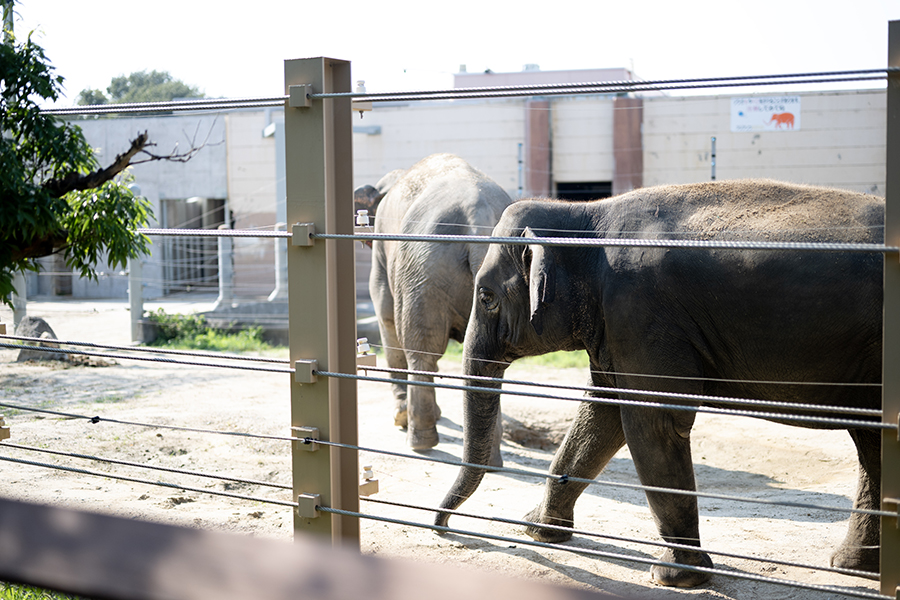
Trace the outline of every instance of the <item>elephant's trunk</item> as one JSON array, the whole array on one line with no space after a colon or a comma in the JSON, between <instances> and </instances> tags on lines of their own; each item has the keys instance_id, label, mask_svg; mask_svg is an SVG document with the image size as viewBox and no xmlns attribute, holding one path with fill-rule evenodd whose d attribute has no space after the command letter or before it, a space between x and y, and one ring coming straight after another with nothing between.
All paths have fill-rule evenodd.
<instances>
[{"instance_id":1,"label":"elephant's trunk","mask_svg":"<svg viewBox=\"0 0 900 600\"><path fill-rule=\"evenodd\" d=\"M500 418L500 405L499 392L479 392L467 391L464 395L463 463L490 465L497 420ZM462 466L456 480L440 505L444 509L456 509L477 489L485 473L485 469L467 466ZM475 362L466 358L466 374L473 375L484 374L491 377L500 378L505 370L494 363L491 368L486 369L470 366ZM447 526L450 513L440 512L435 517L435 524L439 526ZM501 384L469 381L470 386L500 388Z\"/></svg>"}]
</instances>

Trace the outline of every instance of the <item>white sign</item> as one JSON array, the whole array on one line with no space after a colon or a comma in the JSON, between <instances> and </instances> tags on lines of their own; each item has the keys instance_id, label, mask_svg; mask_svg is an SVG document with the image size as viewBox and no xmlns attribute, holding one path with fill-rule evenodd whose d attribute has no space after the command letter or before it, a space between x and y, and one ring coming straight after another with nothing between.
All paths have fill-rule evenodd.
<instances>
[{"instance_id":1,"label":"white sign","mask_svg":"<svg viewBox=\"0 0 900 600\"><path fill-rule=\"evenodd\" d=\"M778 97L754 97L732 98L731 109L731 132L794 131L800 129L800 96L780 96Z\"/></svg>"}]
</instances>

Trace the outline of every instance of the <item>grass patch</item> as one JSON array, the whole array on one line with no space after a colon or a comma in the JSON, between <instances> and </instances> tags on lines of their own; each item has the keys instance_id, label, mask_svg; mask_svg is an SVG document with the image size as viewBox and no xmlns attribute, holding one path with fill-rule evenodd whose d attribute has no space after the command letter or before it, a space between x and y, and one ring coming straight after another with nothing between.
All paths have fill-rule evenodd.
<instances>
[{"instance_id":1,"label":"grass patch","mask_svg":"<svg viewBox=\"0 0 900 600\"><path fill-rule=\"evenodd\" d=\"M46 590L30 586L12 584L0 582L0 600L80 600L81 597Z\"/></svg>"},{"instance_id":2,"label":"grass patch","mask_svg":"<svg viewBox=\"0 0 900 600\"><path fill-rule=\"evenodd\" d=\"M149 313L146 317L158 327L158 336L149 346L188 350L204 350L231 353L276 353L284 349L266 342L262 336L262 327L253 327L237 331L227 331L210 327L203 315L190 315L168 314L162 309Z\"/></svg>"},{"instance_id":3,"label":"grass patch","mask_svg":"<svg viewBox=\"0 0 900 600\"><path fill-rule=\"evenodd\" d=\"M572 352L555 352L533 357L528 357L515 361L512 366L517 367L540 366L560 369L567 368L578 368L589 369L589 360L585 351L574 351ZM444 357L457 361L461 361L463 356L463 345L451 339Z\"/></svg>"}]
</instances>

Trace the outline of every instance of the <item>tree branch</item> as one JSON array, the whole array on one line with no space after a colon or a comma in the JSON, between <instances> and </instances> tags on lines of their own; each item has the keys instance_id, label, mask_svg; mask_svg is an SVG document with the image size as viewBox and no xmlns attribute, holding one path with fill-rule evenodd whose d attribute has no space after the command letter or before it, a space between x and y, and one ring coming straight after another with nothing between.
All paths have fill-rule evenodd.
<instances>
[{"instance_id":1,"label":"tree branch","mask_svg":"<svg viewBox=\"0 0 900 600\"><path fill-rule=\"evenodd\" d=\"M58 198L70 192L78 190L94 189L113 179L117 175L130 165L133 157L140 152L144 151L149 142L149 137L146 130L131 142L131 146L126 152L119 154L110 166L85 175L74 173L62 178L48 181L41 186L48 191L52 196Z\"/></svg>"}]
</instances>

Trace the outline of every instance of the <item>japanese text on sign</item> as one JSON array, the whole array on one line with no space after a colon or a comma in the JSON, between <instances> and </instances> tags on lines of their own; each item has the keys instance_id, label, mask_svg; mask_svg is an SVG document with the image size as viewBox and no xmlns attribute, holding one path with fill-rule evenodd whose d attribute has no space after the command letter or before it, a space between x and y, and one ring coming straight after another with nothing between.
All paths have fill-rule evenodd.
<instances>
[{"instance_id":1,"label":"japanese text on sign","mask_svg":"<svg viewBox=\"0 0 900 600\"><path fill-rule=\"evenodd\" d=\"M731 107L731 132L790 131L800 130L800 96L781 96L779 97L754 97L732 98Z\"/></svg>"}]
</instances>

